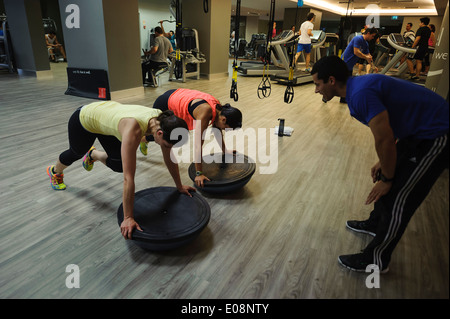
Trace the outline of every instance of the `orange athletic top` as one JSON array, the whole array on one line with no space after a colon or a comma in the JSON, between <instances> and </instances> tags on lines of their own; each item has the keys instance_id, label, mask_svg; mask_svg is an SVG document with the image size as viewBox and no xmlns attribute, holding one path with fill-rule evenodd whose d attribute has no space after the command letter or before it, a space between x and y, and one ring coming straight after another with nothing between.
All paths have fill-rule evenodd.
<instances>
[{"instance_id":1,"label":"orange athletic top","mask_svg":"<svg viewBox=\"0 0 450 319\"><path fill-rule=\"evenodd\" d=\"M171 94L168 100L168 109L173 111L175 115L185 120L188 126L189 130L194 130L194 118L189 114L188 109L190 102L196 99L203 99L211 106L212 110L212 118L209 124L214 123L216 116L216 105L221 103L218 100L209 94L200 91L187 89L178 89L173 93Z\"/></svg>"}]
</instances>

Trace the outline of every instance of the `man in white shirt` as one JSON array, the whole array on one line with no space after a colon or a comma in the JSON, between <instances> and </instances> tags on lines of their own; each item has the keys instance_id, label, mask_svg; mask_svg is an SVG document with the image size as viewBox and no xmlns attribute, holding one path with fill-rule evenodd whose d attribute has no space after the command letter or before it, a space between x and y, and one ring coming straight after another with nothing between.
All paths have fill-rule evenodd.
<instances>
[{"instance_id":1,"label":"man in white shirt","mask_svg":"<svg viewBox=\"0 0 450 319\"><path fill-rule=\"evenodd\" d=\"M303 50L305 54L306 67L305 71L310 73L311 69L309 65L310 61L311 46L311 38L313 35L312 31L314 27L313 22L315 18L314 13L310 12L307 16L307 20L301 25L299 33L300 37L298 42L297 53L295 57L294 64L296 66L297 61Z\"/></svg>"}]
</instances>

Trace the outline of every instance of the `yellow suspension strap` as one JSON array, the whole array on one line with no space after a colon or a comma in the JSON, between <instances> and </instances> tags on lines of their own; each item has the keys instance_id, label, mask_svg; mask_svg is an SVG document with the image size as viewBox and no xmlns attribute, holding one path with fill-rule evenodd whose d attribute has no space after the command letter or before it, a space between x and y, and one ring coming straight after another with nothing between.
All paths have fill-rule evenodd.
<instances>
[{"instance_id":1,"label":"yellow suspension strap","mask_svg":"<svg viewBox=\"0 0 450 319\"><path fill-rule=\"evenodd\" d=\"M294 95L293 80L294 68L291 66L290 68L288 82L287 88L286 88L284 96L284 102L289 104L293 101Z\"/></svg>"},{"instance_id":2,"label":"yellow suspension strap","mask_svg":"<svg viewBox=\"0 0 450 319\"><path fill-rule=\"evenodd\" d=\"M235 34L234 55L233 70L232 83L230 91L230 98L233 98L236 103L238 101L237 82L237 72L238 68L237 64L238 56L239 38L239 34L240 14L241 0L237 0L236 8L235 25Z\"/></svg>"},{"instance_id":3,"label":"yellow suspension strap","mask_svg":"<svg viewBox=\"0 0 450 319\"><path fill-rule=\"evenodd\" d=\"M236 62L233 63L233 68L232 83L230 91L230 98L233 98L236 102L238 101L237 82L237 70L238 68Z\"/></svg>"},{"instance_id":4,"label":"yellow suspension strap","mask_svg":"<svg viewBox=\"0 0 450 319\"><path fill-rule=\"evenodd\" d=\"M181 0L176 0L175 4L176 8L176 13L175 11L176 19L176 34L177 44L176 57L174 69L174 74L176 78L177 79L178 79L182 78L183 74L183 65L181 57L181 53L182 33L182 5Z\"/></svg>"},{"instance_id":5,"label":"yellow suspension strap","mask_svg":"<svg viewBox=\"0 0 450 319\"><path fill-rule=\"evenodd\" d=\"M271 85L269 77L269 64L265 62L264 64L263 71L262 79L258 87L258 97L261 99L269 97L271 93Z\"/></svg>"},{"instance_id":6,"label":"yellow suspension strap","mask_svg":"<svg viewBox=\"0 0 450 319\"><path fill-rule=\"evenodd\" d=\"M176 51L176 59L175 63L174 74L176 78L176 79L180 79L182 77L183 69L182 69L183 67L181 57L181 53L179 47Z\"/></svg>"}]
</instances>

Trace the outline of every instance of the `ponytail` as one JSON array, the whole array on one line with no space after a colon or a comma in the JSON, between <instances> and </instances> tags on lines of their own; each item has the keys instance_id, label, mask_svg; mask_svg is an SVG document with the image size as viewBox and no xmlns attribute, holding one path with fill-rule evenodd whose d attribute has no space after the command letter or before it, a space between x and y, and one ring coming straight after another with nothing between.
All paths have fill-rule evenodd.
<instances>
[{"instance_id":1,"label":"ponytail","mask_svg":"<svg viewBox=\"0 0 450 319\"><path fill-rule=\"evenodd\" d=\"M220 115L222 115L227 118L226 119L226 124L230 126L230 128L234 129L243 127L242 126L242 114L240 110L234 107L233 107L228 103L227 103L223 105L219 104L216 105L216 110L220 110Z\"/></svg>"}]
</instances>

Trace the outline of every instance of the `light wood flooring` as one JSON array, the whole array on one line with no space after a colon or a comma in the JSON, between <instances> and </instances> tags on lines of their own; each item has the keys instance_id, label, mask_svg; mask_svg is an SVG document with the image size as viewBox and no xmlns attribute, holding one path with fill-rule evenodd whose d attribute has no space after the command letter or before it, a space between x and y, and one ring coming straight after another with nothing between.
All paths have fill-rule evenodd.
<instances>
[{"instance_id":1,"label":"light wood flooring","mask_svg":"<svg viewBox=\"0 0 450 319\"><path fill-rule=\"evenodd\" d=\"M92 100L63 94L67 87L65 63L51 65L55 76L50 79L20 78L16 75L0 73L0 215L0 298L133 298L292 299L320 298L331 299L449 298L449 171L445 171L411 221L392 258L389 273L380 277L380 288L368 289L365 284L368 274L349 271L338 264L337 257L342 254L357 253L369 243L371 236L351 232L344 226L347 219L366 219L372 207L363 204L371 188L370 168L377 161L370 129L351 118L347 107L336 98L325 105L311 83L296 87L293 104L283 103L284 86L273 83L271 97L261 100L256 95L260 78L238 77L239 102L234 102L228 97L232 79L204 80L188 79L186 83L169 82L167 73L161 77L162 83L159 88L145 88L145 96L125 99L119 102L151 107L155 99L167 90L180 87L196 89L211 93L223 103L230 103L242 110L244 128L274 128L282 117L294 131L291 137L276 137L278 152L278 171L274 174L261 174L258 168L250 182L239 192L226 195L204 195L211 207L211 222L197 239L189 245L169 252L147 252L121 237L116 215L122 197L122 176L97 163L91 172L86 172L78 161L65 171L67 190L59 192L52 190L45 170L67 146L67 120L75 109ZM136 191L155 186L173 186L173 182L162 160L162 155L157 145L151 143L147 159L138 152ZM77 264L80 270L80 288L68 289L65 284L68 264ZM182 182L193 185L187 173L188 163L180 163Z\"/></svg>"}]
</instances>

